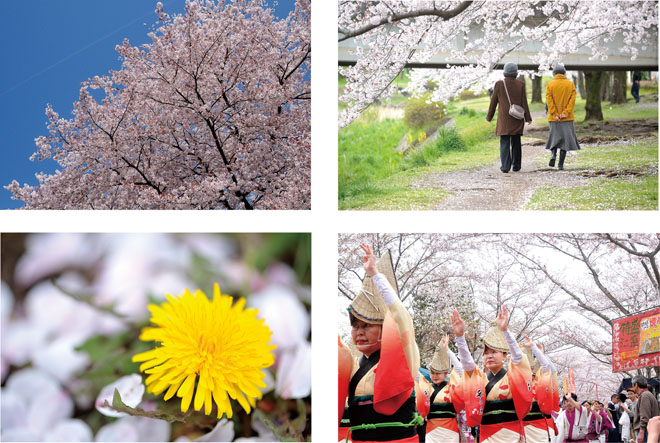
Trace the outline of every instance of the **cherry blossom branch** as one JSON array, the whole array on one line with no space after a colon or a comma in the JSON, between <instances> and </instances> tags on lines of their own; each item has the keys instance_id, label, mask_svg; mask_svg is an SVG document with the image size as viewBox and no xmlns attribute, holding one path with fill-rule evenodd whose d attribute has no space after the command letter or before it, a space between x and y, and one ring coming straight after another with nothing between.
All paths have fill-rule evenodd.
<instances>
[{"instance_id":1,"label":"cherry blossom branch","mask_svg":"<svg viewBox=\"0 0 660 443\"><path fill-rule=\"evenodd\" d=\"M473 1L462 1L456 8L449 10L441 10L434 7L430 8L421 9L403 13L393 13L385 17L374 23L370 23L352 31L345 29L339 28L338 32L344 36L338 38L339 42L364 34L374 29L389 23L395 23L407 19L426 16L433 16L438 17L444 20L448 20L459 15L471 5Z\"/></svg>"}]
</instances>

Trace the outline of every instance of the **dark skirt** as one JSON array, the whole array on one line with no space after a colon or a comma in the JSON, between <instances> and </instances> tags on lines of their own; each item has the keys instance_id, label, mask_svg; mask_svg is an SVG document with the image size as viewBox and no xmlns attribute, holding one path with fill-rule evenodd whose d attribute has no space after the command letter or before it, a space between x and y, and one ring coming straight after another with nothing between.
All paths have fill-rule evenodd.
<instances>
[{"instance_id":1,"label":"dark skirt","mask_svg":"<svg viewBox=\"0 0 660 443\"><path fill-rule=\"evenodd\" d=\"M579 150L580 149L575 130L573 121L567 121L563 122L549 122L549 134L545 149L551 149L558 148L567 151Z\"/></svg>"}]
</instances>

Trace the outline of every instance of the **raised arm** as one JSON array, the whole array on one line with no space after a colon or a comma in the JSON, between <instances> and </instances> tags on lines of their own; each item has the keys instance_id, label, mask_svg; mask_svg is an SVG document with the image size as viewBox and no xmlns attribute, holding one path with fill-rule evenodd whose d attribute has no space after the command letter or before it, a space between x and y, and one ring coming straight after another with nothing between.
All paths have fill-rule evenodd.
<instances>
[{"instance_id":1,"label":"raised arm","mask_svg":"<svg viewBox=\"0 0 660 443\"><path fill-rule=\"evenodd\" d=\"M415 336L412 318L399 299L395 291L384 274L378 273L376 266L376 259L372 252L371 247L365 244L359 245L365 253L364 260L364 268L367 273L373 280L379 293L381 294L385 303L388 307L397 326L403 345L404 351L411 374L414 378L419 370L420 360L418 347L414 339Z\"/></svg>"},{"instance_id":2,"label":"raised arm","mask_svg":"<svg viewBox=\"0 0 660 443\"><path fill-rule=\"evenodd\" d=\"M466 341L464 337L464 330L465 328L464 323L456 309L453 309L451 316L452 326L455 337L455 343L458 349L459 358L462 365L462 369L469 373L473 371L476 366L470 352Z\"/></svg>"},{"instance_id":3,"label":"raised arm","mask_svg":"<svg viewBox=\"0 0 660 443\"><path fill-rule=\"evenodd\" d=\"M449 340L448 335L442 338L441 344L444 349L449 357L451 364L459 375L462 375L463 369L461 362L449 347L448 344Z\"/></svg>"},{"instance_id":4,"label":"raised arm","mask_svg":"<svg viewBox=\"0 0 660 443\"><path fill-rule=\"evenodd\" d=\"M515 339L508 330L508 312L507 308L503 305L500 313L498 316L497 322L498 326L503 333L511 355L512 363L516 365L519 364L522 359L523 354Z\"/></svg>"},{"instance_id":5,"label":"raised arm","mask_svg":"<svg viewBox=\"0 0 660 443\"><path fill-rule=\"evenodd\" d=\"M551 370L552 375L556 373L556 369L551 361L547 357L530 338L526 334L524 345L530 349L536 359L540 362L542 371Z\"/></svg>"}]
</instances>

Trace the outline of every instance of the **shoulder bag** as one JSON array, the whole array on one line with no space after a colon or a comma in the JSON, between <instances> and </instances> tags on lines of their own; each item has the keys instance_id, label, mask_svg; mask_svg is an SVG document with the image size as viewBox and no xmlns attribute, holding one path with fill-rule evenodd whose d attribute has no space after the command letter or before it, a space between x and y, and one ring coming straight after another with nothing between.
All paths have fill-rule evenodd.
<instances>
[{"instance_id":1,"label":"shoulder bag","mask_svg":"<svg viewBox=\"0 0 660 443\"><path fill-rule=\"evenodd\" d=\"M502 80L502 81L504 85L505 91L510 104L509 115L519 120L523 120L524 118L524 110L521 106L514 104L512 104L510 98L506 84L505 80Z\"/></svg>"}]
</instances>

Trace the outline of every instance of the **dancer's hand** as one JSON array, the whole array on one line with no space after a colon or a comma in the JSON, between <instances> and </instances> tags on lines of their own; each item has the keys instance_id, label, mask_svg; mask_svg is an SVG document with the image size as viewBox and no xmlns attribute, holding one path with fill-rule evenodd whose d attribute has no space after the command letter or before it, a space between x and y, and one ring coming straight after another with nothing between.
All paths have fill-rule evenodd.
<instances>
[{"instance_id":1,"label":"dancer's hand","mask_svg":"<svg viewBox=\"0 0 660 443\"><path fill-rule=\"evenodd\" d=\"M441 341L441 345L444 350L447 351L448 349L449 338L446 334L442 339Z\"/></svg>"},{"instance_id":2,"label":"dancer's hand","mask_svg":"<svg viewBox=\"0 0 660 443\"><path fill-rule=\"evenodd\" d=\"M530 350L534 343L533 342L526 334L525 337L524 346L528 348Z\"/></svg>"},{"instance_id":3,"label":"dancer's hand","mask_svg":"<svg viewBox=\"0 0 660 443\"><path fill-rule=\"evenodd\" d=\"M372 249L368 244L362 243L359 247L364 251L365 255L363 257L363 266L367 274L371 277L375 276L378 272L376 265L376 258L373 253Z\"/></svg>"},{"instance_id":4,"label":"dancer's hand","mask_svg":"<svg viewBox=\"0 0 660 443\"><path fill-rule=\"evenodd\" d=\"M506 332L507 328L508 320L508 312L505 306L503 305L502 304L502 309L497 319L497 323L501 331Z\"/></svg>"},{"instance_id":5,"label":"dancer's hand","mask_svg":"<svg viewBox=\"0 0 660 443\"><path fill-rule=\"evenodd\" d=\"M451 318L452 326L454 334L457 337L463 336L465 327L464 323L460 316L459 312L454 308L452 311Z\"/></svg>"}]
</instances>

